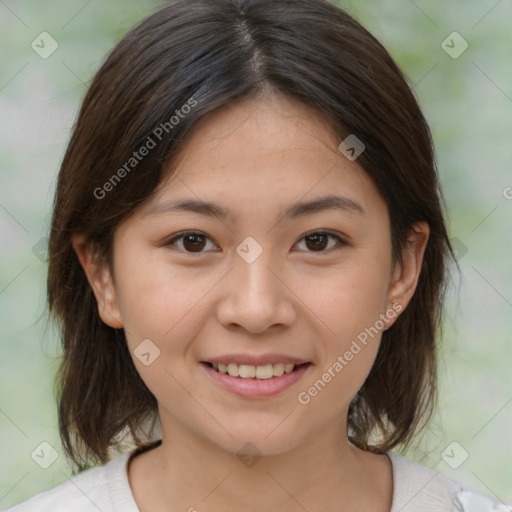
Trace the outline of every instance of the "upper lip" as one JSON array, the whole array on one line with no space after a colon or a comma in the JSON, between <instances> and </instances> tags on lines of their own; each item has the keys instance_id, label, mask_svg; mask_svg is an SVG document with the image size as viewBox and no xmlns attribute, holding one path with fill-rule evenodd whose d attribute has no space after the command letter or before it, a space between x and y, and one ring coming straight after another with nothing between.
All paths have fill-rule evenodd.
<instances>
[{"instance_id":1,"label":"upper lip","mask_svg":"<svg viewBox=\"0 0 512 512\"><path fill-rule=\"evenodd\" d=\"M309 362L309 361L298 357L280 354L271 353L257 356L253 355L238 353L229 354L218 356L203 360L202 362L216 363L217 364L221 363L225 364L232 363L247 365L262 366L266 365L283 363L284 364L295 364L297 365Z\"/></svg>"}]
</instances>

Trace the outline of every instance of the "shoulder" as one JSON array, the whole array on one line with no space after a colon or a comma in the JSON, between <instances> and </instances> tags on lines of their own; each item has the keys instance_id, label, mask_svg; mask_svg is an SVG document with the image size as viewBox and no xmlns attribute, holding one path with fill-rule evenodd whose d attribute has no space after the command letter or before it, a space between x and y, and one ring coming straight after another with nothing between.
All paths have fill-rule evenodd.
<instances>
[{"instance_id":1,"label":"shoulder","mask_svg":"<svg viewBox=\"0 0 512 512\"><path fill-rule=\"evenodd\" d=\"M72 477L52 488L37 494L7 510L10 512L47 511L60 512L66 510L73 510L78 512L101 509L107 512L110 508L103 508L100 504L105 502L106 484L105 466L90 469Z\"/></svg>"},{"instance_id":2,"label":"shoulder","mask_svg":"<svg viewBox=\"0 0 512 512\"><path fill-rule=\"evenodd\" d=\"M392 452L386 453L390 457L393 467L393 475L394 483L392 512L432 512L436 511L453 512L511 512L511 508L484 495L465 488L458 483L431 469Z\"/></svg>"},{"instance_id":3,"label":"shoulder","mask_svg":"<svg viewBox=\"0 0 512 512\"><path fill-rule=\"evenodd\" d=\"M113 494L121 501L132 498L126 476L126 463L130 453L126 453L116 457L103 466L92 468L69 478L60 484L50 489L37 494L26 500L10 508L5 512L30 512L34 511L43 512L86 512L93 511L112 512L117 509L113 504ZM128 511L137 510L131 507L120 508ZM133 506L133 502L128 504Z\"/></svg>"}]
</instances>

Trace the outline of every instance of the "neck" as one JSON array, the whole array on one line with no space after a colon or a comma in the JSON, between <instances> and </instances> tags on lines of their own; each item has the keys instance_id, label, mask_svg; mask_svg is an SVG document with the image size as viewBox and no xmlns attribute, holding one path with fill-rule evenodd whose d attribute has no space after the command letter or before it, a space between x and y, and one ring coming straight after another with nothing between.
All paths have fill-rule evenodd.
<instances>
[{"instance_id":1,"label":"neck","mask_svg":"<svg viewBox=\"0 0 512 512\"><path fill-rule=\"evenodd\" d=\"M347 441L346 425L337 424L328 430L312 433L310 438L278 453L274 450L268 450L268 439L253 440L250 447L244 441L237 444L245 449L228 450L197 434L176 420L165 418L162 424L162 444L134 458L129 471L132 491L141 511L150 510L157 512L161 510L212 511L221 510L228 512L241 510L266 511L277 510L281 512L304 509L310 512L328 509L337 510L343 502L343 510L369 510L386 512L390 511L392 481L390 463L387 458L359 450Z\"/></svg>"}]
</instances>

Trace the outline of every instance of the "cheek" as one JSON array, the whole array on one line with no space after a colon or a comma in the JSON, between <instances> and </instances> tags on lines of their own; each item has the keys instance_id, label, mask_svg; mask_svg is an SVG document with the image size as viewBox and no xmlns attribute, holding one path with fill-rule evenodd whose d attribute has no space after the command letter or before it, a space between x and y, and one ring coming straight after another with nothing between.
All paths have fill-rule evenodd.
<instances>
[{"instance_id":1,"label":"cheek","mask_svg":"<svg viewBox=\"0 0 512 512\"><path fill-rule=\"evenodd\" d=\"M141 265L125 281L119 301L123 319L128 347L136 368L148 388L156 397L158 401L174 409L190 407L190 403L180 384L188 381L192 372L197 371L198 363L190 349L191 343L201 333L208 306L205 297L216 281L212 276L196 277L182 270L176 274L170 267L166 268L158 264L150 268L151 272L144 270L151 267Z\"/></svg>"},{"instance_id":2,"label":"cheek","mask_svg":"<svg viewBox=\"0 0 512 512\"><path fill-rule=\"evenodd\" d=\"M382 330L384 325L380 319L380 314L384 313L386 282L378 271L370 272L363 265L357 273L354 267L345 274L341 272L333 279L324 283L324 293L321 297L318 292L309 296L316 297L319 316L328 328L323 330L325 334L321 339L321 348L317 352L319 359L315 373L309 381L304 383L297 398L299 403L306 408L308 415L322 417L335 421L341 411L345 412L350 402L365 381L374 363L379 348Z\"/></svg>"},{"instance_id":3,"label":"cheek","mask_svg":"<svg viewBox=\"0 0 512 512\"><path fill-rule=\"evenodd\" d=\"M324 398L315 401L334 400L339 404L348 402L362 385L372 366L377 354L384 324L379 316L385 312L388 284L389 262L377 258L375 251L360 252L357 258L347 259L346 264L322 278L316 280L316 286L309 286L303 292L303 296L308 298L307 303L326 328L322 329L321 348L316 352L319 356L319 363L315 379L320 375L317 388L311 389L311 398L316 392Z\"/></svg>"},{"instance_id":4,"label":"cheek","mask_svg":"<svg viewBox=\"0 0 512 512\"><path fill-rule=\"evenodd\" d=\"M334 424L346 416L351 401L363 384L372 366L376 354L377 340L376 345L365 347L361 345L357 350L350 344L346 347L351 354L351 360L347 359L345 353L341 353L337 356L332 358L327 365L317 369L316 375L309 382L305 382L299 391L297 398L298 406L308 418L321 418L322 422L317 422L315 430L319 430L318 434L322 436L322 430L326 424Z\"/></svg>"},{"instance_id":5,"label":"cheek","mask_svg":"<svg viewBox=\"0 0 512 512\"><path fill-rule=\"evenodd\" d=\"M123 283L117 293L118 301L125 328L126 337L132 355L139 344L146 339L151 340L160 350L163 355L171 361L179 355L185 355L189 344L201 330L206 317L207 296L220 277L198 267L181 267L177 270L161 254L139 253L132 251L129 256L118 261L119 282ZM163 363L163 356L158 361Z\"/></svg>"},{"instance_id":6,"label":"cheek","mask_svg":"<svg viewBox=\"0 0 512 512\"><path fill-rule=\"evenodd\" d=\"M301 289L300 296L305 298L305 302L310 309L318 318L322 320L331 338L342 346L355 337L366 328L373 326L379 318L380 313L384 313L387 300L388 276L389 270L387 262L377 260L369 254L362 254L357 257L347 259L344 264L332 269L322 275L315 271L308 275L302 274L297 280L296 289Z\"/></svg>"}]
</instances>

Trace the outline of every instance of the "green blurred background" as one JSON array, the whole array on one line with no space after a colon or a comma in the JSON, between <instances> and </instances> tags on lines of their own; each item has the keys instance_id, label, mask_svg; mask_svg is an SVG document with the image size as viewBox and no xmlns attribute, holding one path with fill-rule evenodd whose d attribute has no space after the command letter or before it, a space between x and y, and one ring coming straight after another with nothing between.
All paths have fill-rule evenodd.
<instances>
[{"instance_id":1,"label":"green blurred background","mask_svg":"<svg viewBox=\"0 0 512 512\"><path fill-rule=\"evenodd\" d=\"M441 179L448 208L449 230L463 273L450 292L440 363L440 396L438 413L418 444L406 455L470 487L512 505L512 255L512 175L511 136L512 102L512 3L508 0L456 1L426 0L365 0L337 3L360 21L385 45L409 79L433 131ZM65 480L71 473L60 447L52 382L58 364L59 344L54 330L45 331L45 251L55 179L80 102L89 82L110 49L134 24L164 5L151 0L71 1L0 0L0 332L0 429L0 508L5 508ZM59 455L56 461L44 470L30 456L42 441L51 444ZM42 32L47 32L59 43L56 51L44 60L30 46ZM468 48L457 57L467 41Z\"/></svg>"}]
</instances>

